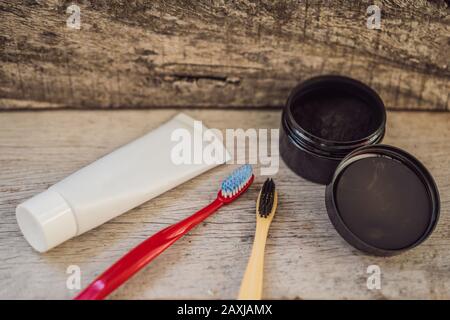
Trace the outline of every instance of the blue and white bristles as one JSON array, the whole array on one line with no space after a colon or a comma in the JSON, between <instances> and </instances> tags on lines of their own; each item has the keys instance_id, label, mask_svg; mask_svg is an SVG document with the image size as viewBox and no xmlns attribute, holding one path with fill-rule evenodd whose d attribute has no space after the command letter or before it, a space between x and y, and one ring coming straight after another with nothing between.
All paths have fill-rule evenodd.
<instances>
[{"instance_id":1,"label":"blue and white bristles","mask_svg":"<svg viewBox=\"0 0 450 320\"><path fill-rule=\"evenodd\" d=\"M222 196L226 198L231 197L238 193L248 182L252 176L252 165L247 164L240 167L234 171L222 182L221 189Z\"/></svg>"}]
</instances>

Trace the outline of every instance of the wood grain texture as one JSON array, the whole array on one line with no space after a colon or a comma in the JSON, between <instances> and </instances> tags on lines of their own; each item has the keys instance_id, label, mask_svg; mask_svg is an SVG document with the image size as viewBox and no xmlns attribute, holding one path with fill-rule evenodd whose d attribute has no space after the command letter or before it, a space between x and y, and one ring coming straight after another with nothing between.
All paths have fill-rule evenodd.
<instances>
[{"instance_id":1,"label":"wood grain texture","mask_svg":"<svg viewBox=\"0 0 450 320\"><path fill-rule=\"evenodd\" d=\"M450 10L446 1L406 0L365 1L273 0L132 1L112 0L93 1L37 0L8 1L0 0L0 108L11 109L75 107L80 108L180 107L259 107L283 105L291 88L298 82L318 74L343 74L362 80L378 91L390 109L418 109L449 110ZM382 30L370 30L366 27L367 7L375 2L382 8ZM66 27L67 7L76 2L81 9L81 30Z\"/></svg>"},{"instance_id":2,"label":"wood grain texture","mask_svg":"<svg viewBox=\"0 0 450 320\"><path fill-rule=\"evenodd\" d=\"M14 210L17 204L42 191L65 176L125 143L156 127L176 114L177 109L159 110L76 111L72 110L29 112L0 112L0 298L46 298L68 299L77 293L66 288L66 270L69 265L77 265L81 267L83 287L128 250L158 230L191 214L214 198L220 181L233 167L222 166L198 177L131 211L44 254L36 253L22 237L15 220ZM327 217L324 200L324 187L305 181L294 174L281 163L279 173L274 177L279 193L279 206L270 230L266 248L264 298L341 298L345 299L424 298L450 299L450 139L450 113L389 112L387 134L384 142L405 149L419 158L434 176L441 193L441 217L436 230L428 240L417 248L395 257L381 258L368 256L352 248L337 233ZM266 177L260 176L257 166L255 185L236 202L222 209L174 245L112 295L112 299L187 298L236 298L249 256L255 229L255 201L259 190ZM280 120L280 111L188 110L188 114L203 121L212 128L277 128ZM366 288L366 268L373 264L380 265L382 273L382 289L371 291Z\"/></svg>"}]
</instances>

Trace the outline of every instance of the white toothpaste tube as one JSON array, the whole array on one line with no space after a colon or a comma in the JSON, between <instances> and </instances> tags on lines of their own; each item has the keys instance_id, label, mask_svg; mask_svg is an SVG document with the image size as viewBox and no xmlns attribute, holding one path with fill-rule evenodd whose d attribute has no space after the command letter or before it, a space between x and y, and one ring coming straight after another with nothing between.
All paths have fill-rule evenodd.
<instances>
[{"instance_id":1,"label":"white toothpaste tube","mask_svg":"<svg viewBox=\"0 0 450 320\"><path fill-rule=\"evenodd\" d=\"M216 142L220 140L220 146L223 150L223 161L214 163L196 162L176 164L171 157L173 149L177 142L172 141L172 134L176 129L181 129L193 136L197 136L207 129L185 114L179 114L156 129L105 156L81 169L39 194L17 206L16 215L19 226L24 236L33 248L40 252L44 252L74 237L92 229L125 212L165 192L228 160L230 156L223 145L221 137L217 137ZM192 147L192 152L194 156L202 149Z\"/></svg>"}]
</instances>

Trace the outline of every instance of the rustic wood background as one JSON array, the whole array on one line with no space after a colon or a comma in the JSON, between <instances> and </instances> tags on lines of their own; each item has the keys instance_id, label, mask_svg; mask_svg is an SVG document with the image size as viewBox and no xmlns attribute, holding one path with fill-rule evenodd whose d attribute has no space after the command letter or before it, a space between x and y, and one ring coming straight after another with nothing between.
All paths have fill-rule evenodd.
<instances>
[{"instance_id":1,"label":"rustic wood background","mask_svg":"<svg viewBox=\"0 0 450 320\"><path fill-rule=\"evenodd\" d=\"M162 0L144 1L102 0L92 1L30 0L14 1L0 0L0 109L11 109L76 107L81 108L180 107L282 107L290 89L298 82L313 75L326 74L343 74L362 80L378 90L389 109L416 109L449 110L449 83L450 22L448 1L404 0L369 1L259 0L229 1L221 0L184 1ZM368 30L366 8L374 2L382 7L382 30ZM73 2L81 7L81 30L66 27L67 8Z\"/></svg>"},{"instance_id":2,"label":"rustic wood background","mask_svg":"<svg viewBox=\"0 0 450 320\"><path fill-rule=\"evenodd\" d=\"M235 167L227 165L216 168L87 233L68 241L44 254L36 253L21 235L14 214L17 204L40 192L69 174L123 144L140 136L169 119L179 111L172 109L158 110L75 110L3 112L0 116L0 298L69 299L78 292L66 288L67 266L78 265L81 269L81 282L83 287L131 248L159 230L193 213L213 199L221 179ZM278 174L273 176L279 192L279 205L270 229L265 258L264 298L339 299L450 299L450 112L388 112L387 134L383 142L408 150L420 159L434 176L441 194L441 217L436 229L428 240L416 248L398 256L386 258L368 256L351 247L337 233L327 216L324 199L325 187L300 179L281 162ZM223 208L176 243L112 295L113 299L195 298L214 299L236 299L250 253L255 229L255 203L258 192L265 179L255 167L256 179L249 191L234 203ZM281 114L274 110L185 110L190 115L212 128L278 128ZM380 265L382 275L381 290L367 290L367 267L373 264Z\"/></svg>"}]
</instances>

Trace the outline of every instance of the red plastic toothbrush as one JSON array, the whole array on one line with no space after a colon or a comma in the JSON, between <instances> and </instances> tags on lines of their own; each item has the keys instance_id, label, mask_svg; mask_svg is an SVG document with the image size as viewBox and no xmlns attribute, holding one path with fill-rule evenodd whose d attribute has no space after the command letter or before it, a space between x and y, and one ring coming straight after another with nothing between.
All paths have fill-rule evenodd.
<instances>
[{"instance_id":1,"label":"red plastic toothbrush","mask_svg":"<svg viewBox=\"0 0 450 320\"><path fill-rule=\"evenodd\" d=\"M221 188L218 193L217 198L210 204L189 217L158 232L134 248L109 268L95 280L74 299L78 300L102 300L155 258L167 248L197 225L224 205L232 202L245 192L254 180L254 176L250 165L244 165L236 170L222 182Z\"/></svg>"}]
</instances>

